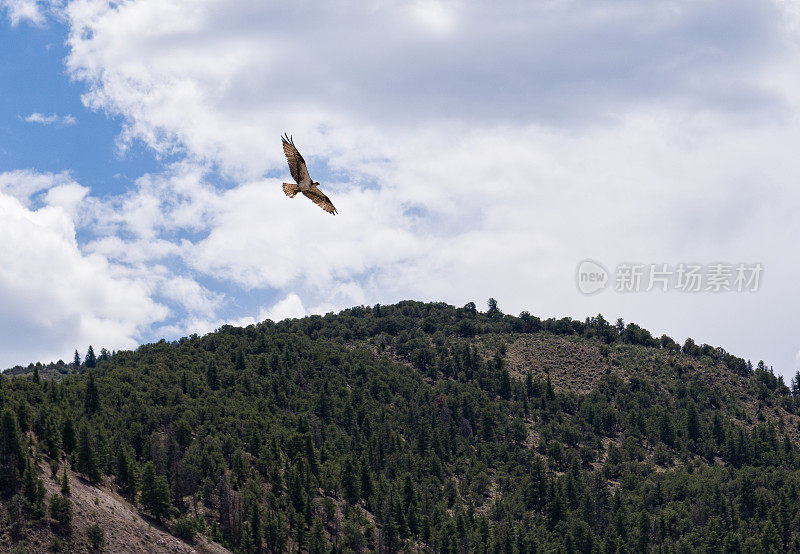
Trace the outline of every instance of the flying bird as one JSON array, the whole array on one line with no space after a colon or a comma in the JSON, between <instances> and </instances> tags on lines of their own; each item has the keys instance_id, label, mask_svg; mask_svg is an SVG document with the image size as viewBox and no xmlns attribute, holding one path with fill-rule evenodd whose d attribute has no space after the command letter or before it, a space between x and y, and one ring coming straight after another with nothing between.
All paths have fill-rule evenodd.
<instances>
[{"instance_id":1,"label":"flying bird","mask_svg":"<svg viewBox=\"0 0 800 554\"><path fill-rule=\"evenodd\" d=\"M336 215L337 211L329 198L323 193L318 188L319 183L311 180L305 161L295 146L292 139L285 135L281 137L284 152L287 159L291 174L297 184L283 183L283 192L292 199L299 191L327 212Z\"/></svg>"}]
</instances>

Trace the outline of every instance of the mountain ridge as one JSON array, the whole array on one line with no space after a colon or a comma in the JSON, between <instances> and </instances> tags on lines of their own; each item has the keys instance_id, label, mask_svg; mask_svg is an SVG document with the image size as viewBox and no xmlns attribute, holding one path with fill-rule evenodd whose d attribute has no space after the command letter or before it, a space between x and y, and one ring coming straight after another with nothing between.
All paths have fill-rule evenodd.
<instances>
[{"instance_id":1,"label":"mountain ridge","mask_svg":"<svg viewBox=\"0 0 800 554\"><path fill-rule=\"evenodd\" d=\"M488 310L408 301L389 306L357 307L334 314L236 327L116 353L77 374L54 381L27 377L3 378L0 396L4 418L27 432L28 455L60 460L123 494L176 529L190 527L237 551L301 549L307 551L479 550L510 543L516 552L558 548L594 549L711 548L709 524L739 548L770 545L800 544L790 525L800 514L788 508L784 518L749 498L749 487L774 504L794 502L800 482L798 397L762 363L756 366L719 348L687 341L681 346L667 336L656 338L635 324L610 324L601 315L581 321L504 315L491 299ZM692 474L692 486L717 487L734 511L698 496L706 516L699 519L675 507L692 505L678 485ZM31 471L20 463L17 495L24 495ZM77 431L79 445L68 444L62 431L69 419ZM663 488L660 502L645 501L651 487ZM591 518L580 497L601 507ZM27 499L35 516L36 492Z\"/></svg>"}]
</instances>

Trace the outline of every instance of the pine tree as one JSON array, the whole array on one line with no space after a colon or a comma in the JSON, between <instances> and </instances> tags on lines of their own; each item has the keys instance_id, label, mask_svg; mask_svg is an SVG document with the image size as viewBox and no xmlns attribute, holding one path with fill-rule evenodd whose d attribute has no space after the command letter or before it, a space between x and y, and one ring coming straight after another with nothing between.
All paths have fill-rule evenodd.
<instances>
[{"instance_id":1,"label":"pine tree","mask_svg":"<svg viewBox=\"0 0 800 554\"><path fill-rule=\"evenodd\" d=\"M650 536L650 530L651 524L649 514L645 511L641 511L639 519L639 547L638 552L649 552Z\"/></svg>"},{"instance_id":2,"label":"pine tree","mask_svg":"<svg viewBox=\"0 0 800 554\"><path fill-rule=\"evenodd\" d=\"M41 519L44 515L44 507L43 503L44 495L44 487L42 482L36 474L35 466L26 459L25 469L23 474L24 494L30 508L32 519Z\"/></svg>"},{"instance_id":3,"label":"pine tree","mask_svg":"<svg viewBox=\"0 0 800 554\"><path fill-rule=\"evenodd\" d=\"M77 349L76 349L74 353L74 359L73 363L76 369L80 368L81 364L81 359Z\"/></svg>"},{"instance_id":4,"label":"pine tree","mask_svg":"<svg viewBox=\"0 0 800 554\"><path fill-rule=\"evenodd\" d=\"M243 372L246 368L246 364L243 349L239 348L236 352L235 357L235 368L237 372Z\"/></svg>"},{"instance_id":5,"label":"pine tree","mask_svg":"<svg viewBox=\"0 0 800 554\"><path fill-rule=\"evenodd\" d=\"M533 377L532 373L529 369L526 374L525 381L525 390L527 398L531 399L534 395L534 388Z\"/></svg>"},{"instance_id":6,"label":"pine tree","mask_svg":"<svg viewBox=\"0 0 800 554\"><path fill-rule=\"evenodd\" d=\"M77 461L76 465L76 469L87 476L92 483L99 483L102 477L100 473L91 435L87 426L83 425L79 432Z\"/></svg>"},{"instance_id":7,"label":"pine tree","mask_svg":"<svg viewBox=\"0 0 800 554\"><path fill-rule=\"evenodd\" d=\"M795 374L791 381L791 392L794 397L800 396L800 369Z\"/></svg>"},{"instance_id":8,"label":"pine tree","mask_svg":"<svg viewBox=\"0 0 800 554\"><path fill-rule=\"evenodd\" d=\"M546 383L545 396L548 401L554 400L555 396L555 395L550 375L548 375Z\"/></svg>"},{"instance_id":9,"label":"pine tree","mask_svg":"<svg viewBox=\"0 0 800 554\"><path fill-rule=\"evenodd\" d=\"M394 552L398 549L399 533L395 516L393 512L393 504L391 500L387 500L384 510L383 519L383 526L381 530L381 537L384 548L390 552Z\"/></svg>"},{"instance_id":10,"label":"pine tree","mask_svg":"<svg viewBox=\"0 0 800 554\"><path fill-rule=\"evenodd\" d=\"M500 370L500 374L499 393L500 397L506 400L510 399L511 395L511 383L509 371L504 367Z\"/></svg>"},{"instance_id":11,"label":"pine tree","mask_svg":"<svg viewBox=\"0 0 800 554\"><path fill-rule=\"evenodd\" d=\"M212 390L218 390L219 386L219 380L217 368L216 363L212 360L206 371L206 376L209 387Z\"/></svg>"},{"instance_id":12,"label":"pine tree","mask_svg":"<svg viewBox=\"0 0 800 554\"><path fill-rule=\"evenodd\" d=\"M101 348L100 354L98 358L98 361L106 361L110 360L110 354L107 349L103 348Z\"/></svg>"},{"instance_id":13,"label":"pine tree","mask_svg":"<svg viewBox=\"0 0 800 554\"><path fill-rule=\"evenodd\" d=\"M261 520L258 502L252 502L250 520L250 542L253 549L257 552L262 552Z\"/></svg>"},{"instance_id":14,"label":"pine tree","mask_svg":"<svg viewBox=\"0 0 800 554\"><path fill-rule=\"evenodd\" d=\"M141 500L146 510L147 510L160 521L163 518L170 515L172 509L170 501L170 495L169 486L165 477L161 475L156 474L154 466L152 462L148 462L143 468L141 488Z\"/></svg>"},{"instance_id":15,"label":"pine tree","mask_svg":"<svg viewBox=\"0 0 800 554\"><path fill-rule=\"evenodd\" d=\"M92 346L90 345L84 360L84 365L90 369L96 367L97 359Z\"/></svg>"},{"instance_id":16,"label":"pine tree","mask_svg":"<svg viewBox=\"0 0 800 554\"><path fill-rule=\"evenodd\" d=\"M24 470L26 458L23 447L23 439L16 416L10 408L6 407L0 416L0 469L0 492L10 495L18 489L20 473Z\"/></svg>"},{"instance_id":17,"label":"pine tree","mask_svg":"<svg viewBox=\"0 0 800 554\"><path fill-rule=\"evenodd\" d=\"M669 447L673 447L675 442L675 432L671 417L665 409L661 414L659 422L659 433L661 441Z\"/></svg>"},{"instance_id":18,"label":"pine tree","mask_svg":"<svg viewBox=\"0 0 800 554\"><path fill-rule=\"evenodd\" d=\"M503 315L498 306L497 300L493 298L489 298L487 303L488 309L486 314L489 319L493 319L501 317Z\"/></svg>"},{"instance_id":19,"label":"pine tree","mask_svg":"<svg viewBox=\"0 0 800 554\"><path fill-rule=\"evenodd\" d=\"M62 431L62 447L65 453L69 455L73 452L76 446L76 438L74 422L71 416L68 413L63 420Z\"/></svg>"},{"instance_id":20,"label":"pine tree","mask_svg":"<svg viewBox=\"0 0 800 554\"><path fill-rule=\"evenodd\" d=\"M117 483L123 495L130 499L131 501L135 501L137 489L137 484L135 462L129 455L125 447L120 444L117 455Z\"/></svg>"},{"instance_id":21,"label":"pine tree","mask_svg":"<svg viewBox=\"0 0 800 554\"><path fill-rule=\"evenodd\" d=\"M310 433L307 433L305 439L304 452L308 466L311 471L313 475L319 477L320 470L312 439Z\"/></svg>"},{"instance_id":22,"label":"pine tree","mask_svg":"<svg viewBox=\"0 0 800 554\"><path fill-rule=\"evenodd\" d=\"M359 490L358 483L356 480L356 463L354 459L351 458L345 461L341 476L344 497L350 506L357 503L359 499Z\"/></svg>"},{"instance_id":23,"label":"pine tree","mask_svg":"<svg viewBox=\"0 0 800 554\"><path fill-rule=\"evenodd\" d=\"M50 501L50 515L54 520L58 522L62 529L67 530L71 527L72 519L72 502L67 498L58 494L52 494Z\"/></svg>"},{"instance_id":24,"label":"pine tree","mask_svg":"<svg viewBox=\"0 0 800 554\"><path fill-rule=\"evenodd\" d=\"M369 509L371 497L373 493L372 480L370 474L370 470L368 461L366 457L363 457L360 465L361 472L360 477L360 495L365 501Z\"/></svg>"},{"instance_id":25,"label":"pine tree","mask_svg":"<svg viewBox=\"0 0 800 554\"><path fill-rule=\"evenodd\" d=\"M694 403L690 403L687 414L687 434L690 440L697 441L700 435L700 429L698 412Z\"/></svg>"},{"instance_id":26,"label":"pine tree","mask_svg":"<svg viewBox=\"0 0 800 554\"><path fill-rule=\"evenodd\" d=\"M61 494L64 496L71 496L71 489L68 475L66 465L64 466L61 482Z\"/></svg>"},{"instance_id":27,"label":"pine tree","mask_svg":"<svg viewBox=\"0 0 800 554\"><path fill-rule=\"evenodd\" d=\"M315 518L309 539L309 543L308 550L309 554L326 554L327 550L327 543L322 522L317 518Z\"/></svg>"},{"instance_id":28,"label":"pine tree","mask_svg":"<svg viewBox=\"0 0 800 554\"><path fill-rule=\"evenodd\" d=\"M38 365L34 367L34 371L32 376L32 380L37 386L40 382L40 378L39 369Z\"/></svg>"},{"instance_id":29,"label":"pine tree","mask_svg":"<svg viewBox=\"0 0 800 554\"><path fill-rule=\"evenodd\" d=\"M94 524L88 527L87 532L87 537L93 550L98 550L104 543L104 531L96 521Z\"/></svg>"},{"instance_id":30,"label":"pine tree","mask_svg":"<svg viewBox=\"0 0 800 554\"><path fill-rule=\"evenodd\" d=\"M89 376L86 388L85 397L85 412L90 415L95 413L99 408L99 395L93 372L89 372Z\"/></svg>"}]
</instances>

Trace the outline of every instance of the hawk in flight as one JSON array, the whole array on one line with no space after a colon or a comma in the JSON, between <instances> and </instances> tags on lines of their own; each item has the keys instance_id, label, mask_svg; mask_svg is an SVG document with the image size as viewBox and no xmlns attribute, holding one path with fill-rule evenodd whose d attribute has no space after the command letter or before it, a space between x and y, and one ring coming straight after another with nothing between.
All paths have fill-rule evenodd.
<instances>
[{"instance_id":1,"label":"hawk in flight","mask_svg":"<svg viewBox=\"0 0 800 554\"><path fill-rule=\"evenodd\" d=\"M283 183L283 192L292 199L299 191L327 212L336 215L337 211L329 198L323 193L318 188L319 183L311 180L305 161L295 146L292 139L285 135L281 137L284 152L287 159L291 174L297 184Z\"/></svg>"}]
</instances>

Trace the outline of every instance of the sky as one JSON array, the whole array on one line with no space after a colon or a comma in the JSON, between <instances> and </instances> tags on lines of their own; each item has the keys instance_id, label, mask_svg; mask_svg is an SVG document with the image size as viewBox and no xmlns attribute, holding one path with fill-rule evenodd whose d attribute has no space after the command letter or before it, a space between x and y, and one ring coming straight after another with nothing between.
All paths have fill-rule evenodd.
<instances>
[{"instance_id":1,"label":"sky","mask_svg":"<svg viewBox=\"0 0 800 554\"><path fill-rule=\"evenodd\" d=\"M718 346L755 362L762 359L788 380L800 366L798 323L800 161L800 4L796 0L627 2L623 1L342 0L285 2L204 0L0 0L0 346L0 367L70 358L74 349L127 349L146 342L209 332L224 324L242 325L406 299L482 305L493 296L505 313L582 319L598 314L639 324L656 334ZM314 178L340 211L334 218L304 198L287 199L280 184L291 180L278 137L291 133ZM606 272L605 287L589 295L579 285L579 264ZM683 270L696 266L705 280L696 292L680 286ZM759 276L737 291L735 277L740 266ZM648 286L655 266L669 276L663 286ZM626 278L644 269L640 287ZM727 283L715 292L712 272Z\"/></svg>"}]
</instances>

